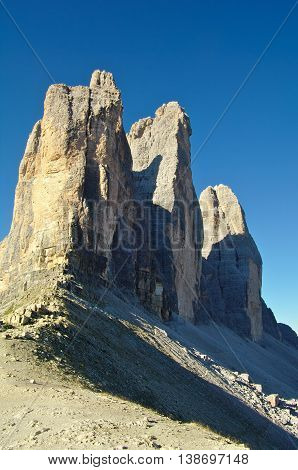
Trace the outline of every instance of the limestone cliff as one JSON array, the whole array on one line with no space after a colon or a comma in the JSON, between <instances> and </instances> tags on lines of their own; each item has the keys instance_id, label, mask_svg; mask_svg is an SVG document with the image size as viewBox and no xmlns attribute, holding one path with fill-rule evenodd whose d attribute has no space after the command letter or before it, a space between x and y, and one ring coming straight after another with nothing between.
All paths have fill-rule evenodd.
<instances>
[{"instance_id":1,"label":"limestone cliff","mask_svg":"<svg viewBox=\"0 0 298 470\"><path fill-rule=\"evenodd\" d=\"M289 326L285 324L281 323L278 323L278 325L281 337L281 340L287 344L294 347L294 348L298 349L298 336L296 332Z\"/></svg>"},{"instance_id":2,"label":"limestone cliff","mask_svg":"<svg viewBox=\"0 0 298 470\"><path fill-rule=\"evenodd\" d=\"M130 199L132 194L131 173L131 156L122 124L122 105L120 93L110 73L97 71L92 74L90 87L58 85L52 85L47 92L44 105L44 114L41 120L36 123L29 138L19 172L19 179L16 191L13 220L10 232L0 249L0 292L9 292L14 285L14 296L16 293L15 288L25 289L33 283L51 271L68 267L86 272L91 269L95 277L101 275L107 279L117 270L113 258L119 251L111 252L110 247L117 242L118 228L123 216L119 211L120 203ZM123 277L130 285L133 269L129 269Z\"/></svg>"},{"instance_id":3,"label":"limestone cliff","mask_svg":"<svg viewBox=\"0 0 298 470\"><path fill-rule=\"evenodd\" d=\"M128 135L128 141L132 152L133 164L135 199L139 201L139 221L143 238L137 259L137 291L145 304L153 305L166 319L172 311L194 322L198 308L199 285L201 266L201 252L202 232L201 217L193 184L190 166L190 145L189 138L191 134L189 118L177 102L171 102L158 108L154 118L142 119L133 125Z\"/></svg>"},{"instance_id":4,"label":"limestone cliff","mask_svg":"<svg viewBox=\"0 0 298 470\"><path fill-rule=\"evenodd\" d=\"M46 285L79 280L83 290L96 283L116 284L139 296L141 302L167 320L174 312L193 322L211 318L228 326L240 334L257 341L261 339L263 331L289 344L296 345L296 337L288 327L278 325L273 313L261 298L262 262L259 252L248 230L244 213L236 197L228 187L222 185L207 188L201 195L199 205L192 180L190 149L191 128L188 116L178 103L171 102L158 108L154 118L142 119L134 124L127 136L123 130L121 95L110 72L94 71L89 86L52 85L46 94L43 118L35 124L29 138L19 172L12 225L9 235L0 243L0 307L3 312L20 296L27 296L27 290L35 286L38 293L40 284ZM202 261L203 228L204 229L203 266Z\"/></svg>"},{"instance_id":5,"label":"limestone cliff","mask_svg":"<svg viewBox=\"0 0 298 470\"><path fill-rule=\"evenodd\" d=\"M251 338L256 341L261 340L263 331L262 318L261 285L262 281L262 261L258 250L249 232L246 222L244 212L232 190L228 186L220 185L213 187L209 187L203 191L200 197L200 204L202 212L204 232L202 279L202 315L209 315L216 321L222 322L240 334Z\"/></svg>"},{"instance_id":6,"label":"limestone cliff","mask_svg":"<svg viewBox=\"0 0 298 470\"><path fill-rule=\"evenodd\" d=\"M262 318L263 328L264 332L269 334L279 340L281 339L281 333L273 311L268 307L263 299L262 300Z\"/></svg>"}]
</instances>

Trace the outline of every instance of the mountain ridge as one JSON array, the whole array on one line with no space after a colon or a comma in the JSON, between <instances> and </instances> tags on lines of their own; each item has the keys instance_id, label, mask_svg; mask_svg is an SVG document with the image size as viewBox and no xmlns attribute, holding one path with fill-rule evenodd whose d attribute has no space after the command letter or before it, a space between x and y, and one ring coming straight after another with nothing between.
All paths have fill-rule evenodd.
<instances>
[{"instance_id":1,"label":"mountain ridge","mask_svg":"<svg viewBox=\"0 0 298 470\"><path fill-rule=\"evenodd\" d=\"M117 395L185 421L197 421L233 438L239 435L245 444L254 448L296 448L298 435L297 420L298 361L296 335L289 327L277 324L274 314L261 297L262 259L248 228L243 209L231 189L223 185L206 188L198 199L192 180L189 116L176 101L158 107L155 117L138 120L126 135L123 127L121 95L110 72L94 71L89 87L52 85L46 95L43 118L33 127L20 167L12 225L9 235L0 243L0 319L1 341L16 346L25 343L41 367L60 368L63 376L81 377L85 385ZM280 405L275 406L268 396L280 393Z\"/></svg>"}]
</instances>

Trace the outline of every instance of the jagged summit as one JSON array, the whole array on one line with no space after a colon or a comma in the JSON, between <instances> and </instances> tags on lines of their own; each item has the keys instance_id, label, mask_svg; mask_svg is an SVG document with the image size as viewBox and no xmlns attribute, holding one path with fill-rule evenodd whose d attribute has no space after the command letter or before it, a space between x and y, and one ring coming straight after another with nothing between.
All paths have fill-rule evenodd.
<instances>
[{"instance_id":1,"label":"jagged summit","mask_svg":"<svg viewBox=\"0 0 298 470\"><path fill-rule=\"evenodd\" d=\"M207 187L200 195L200 202L203 207L207 203L206 211L210 210L209 209L208 205L211 200L221 213L222 217L225 221L221 227L221 235L218 230L218 237L227 235L227 233L234 235L245 235L249 233L243 209L234 193L230 187L222 184L220 184L213 187L211 186ZM213 217L212 211L209 216Z\"/></svg>"},{"instance_id":2,"label":"jagged summit","mask_svg":"<svg viewBox=\"0 0 298 470\"><path fill-rule=\"evenodd\" d=\"M102 434L102 418L94 428L96 416L102 417L100 410L80 402L88 395L80 392L78 397L84 418L82 423L73 425L73 403L69 404L68 419L60 423L51 409L56 370L69 403L69 387L62 384L67 374L67 383L88 385L99 404L110 395L126 398L147 408L153 408L163 415L162 420L168 426L165 415L171 415L178 422L201 423L224 435L233 436L254 448L293 448L296 444L297 400L291 400L297 391L297 335L288 327L277 323L273 313L261 298L262 262L260 254L249 232L242 207L231 189L223 185L205 188L198 201L193 182L191 168L190 124L188 116L178 103L170 102L158 108L154 117L138 120L126 136L123 128L121 95L110 72L94 71L89 86L52 85L46 94L43 117L33 126L20 167L11 232L0 244L0 355L4 357L8 400L2 400L8 418L0 426L10 434L11 410L16 398L30 404L30 390L36 395L35 384L46 384L51 377L51 387L39 387L47 408L37 408L47 432L34 433L34 446L40 446L40 438L57 446L71 424L81 437L91 427L96 433L87 433L94 448L102 444L93 436ZM31 411L28 419L21 420L23 429L30 429ZM77 445L70 431L68 440ZM138 420L138 428L148 425ZM20 443L22 433L14 433ZM107 393L97 395L98 389ZM107 426L115 421L108 419Z\"/></svg>"},{"instance_id":3,"label":"jagged summit","mask_svg":"<svg viewBox=\"0 0 298 470\"><path fill-rule=\"evenodd\" d=\"M183 123L183 125L188 131L188 137L192 134L189 117L185 111L183 107L181 107L179 103L174 101L163 104L155 112L155 117L150 117L142 118L133 124L132 125L130 130L127 135L129 140L141 138L146 130L150 135L152 126L156 125L157 122L158 124L163 116L166 119L173 119L179 122ZM134 162L135 165L140 164L140 162Z\"/></svg>"},{"instance_id":4,"label":"jagged summit","mask_svg":"<svg viewBox=\"0 0 298 470\"><path fill-rule=\"evenodd\" d=\"M297 348L297 341L291 331L290 327L285 328L277 323L274 314L261 297L262 275L262 261L261 256L248 228L244 211L232 189L226 185L220 184L213 187L209 186L200 194L200 204L202 212L204 231L204 241L202 253L203 259L202 270L201 297L203 312L207 312L214 320L225 324L235 331L256 341L261 341L264 333Z\"/></svg>"},{"instance_id":5,"label":"jagged summit","mask_svg":"<svg viewBox=\"0 0 298 470\"><path fill-rule=\"evenodd\" d=\"M0 290L8 303L16 294L50 278L55 280L66 271L76 276L91 276L92 280L110 282L116 277L116 283L138 294L146 306L167 319L173 312L195 321L199 294L201 230L196 234L193 219L200 220L198 205L192 214L187 209L197 198L193 187L190 169L189 118L177 102L171 102L158 108L155 118L142 120L134 125L127 138L123 130L121 95L110 72L95 70L92 75L89 87L79 86L71 87L59 84L50 86L46 94L43 118L33 127L21 165L15 201L14 217L9 238L0 249ZM128 216L128 202L135 198L140 204L146 198L152 198L153 206L165 212L166 220L155 220L157 225L162 224L157 232L159 237L157 250L144 242L141 248L136 246L134 227L137 223L134 208ZM176 202L181 200L187 206L186 226L180 228L173 214ZM187 243L173 249L173 241L163 239L163 232L170 230ZM147 262L145 267L138 261L142 258ZM13 278L16 287L11 289ZM162 214L155 212L157 218Z\"/></svg>"},{"instance_id":6,"label":"jagged summit","mask_svg":"<svg viewBox=\"0 0 298 470\"><path fill-rule=\"evenodd\" d=\"M92 74L90 82L91 95L91 99L95 102L103 102L105 106L109 106L113 104L117 107L122 107L121 95L120 91L117 87L113 75L109 72L96 70Z\"/></svg>"},{"instance_id":7,"label":"jagged summit","mask_svg":"<svg viewBox=\"0 0 298 470\"><path fill-rule=\"evenodd\" d=\"M282 341L292 346L297 349L298 349L298 336L296 332L291 327L287 325L282 323L278 323L278 327Z\"/></svg>"},{"instance_id":8,"label":"jagged summit","mask_svg":"<svg viewBox=\"0 0 298 470\"><path fill-rule=\"evenodd\" d=\"M249 232L243 210L232 190L224 185L210 186L201 193L199 206L191 174L190 120L184 109L175 101L164 104L157 109L154 116L142 119L132 125L130 132L126 135L123 128L121 95L110 72L94 70L89 86L69 86L61 84L50 86L46 94L43 117L35 124L29 138L19 172L12 225L9 235L0 245L0 278L1 306L5 306L32 287L62 278L67 273L75 278L87 278L86 282L112 282L136 295L147 308L167 321L175 313L195 323L199 323L208 316L227 325L238 333L258 341L262 338L263 330L278 339L282 337L273 314L261 299L262 263L260 254ZM203 277L201 274L203 253Z\"/></svg>"},{"instance_id":9,"label":"jagged summit","mask_svg":"<svg viewBox=\"0 0 298 470\"><path fill-rule=\"evenodd\" d=\"M98 70L95 70L92 74L91 76L90 85L91 88L97 86L101 87L102 88L117 89L114 78L111 72L102 71Z\"/></svg>"},{"instance_id":10,"label":"jagged summit","mask_svg":"<svg viewBox=\"0 0 298 470\"><path fill-rule=\"evenodd\" d=\"M65 85L52 85L46 93L43 118L33 127L21 165L15 199L14 216L5 251L0 253L0 269L1 275L0 290L8 299L29 286L42 281L49 276L57 276L57 270L62 271L67 267L81 271L91 271L96 278L102 276L107 279L114 275L116 267L111 247L117 237L122 218L118 206L132 197L131 172L131 156L122 124L122 106L120 94L115 85L111 74L104 72L95 72L91 81L97 84L92 87L69 87ZM133 269L128 267L133 259L127 263L127 269L124 276L129 285ZM11 291L12 280L18 286ZM105 210L109 206L109 213Z\"/></svg>"}]
</instances>

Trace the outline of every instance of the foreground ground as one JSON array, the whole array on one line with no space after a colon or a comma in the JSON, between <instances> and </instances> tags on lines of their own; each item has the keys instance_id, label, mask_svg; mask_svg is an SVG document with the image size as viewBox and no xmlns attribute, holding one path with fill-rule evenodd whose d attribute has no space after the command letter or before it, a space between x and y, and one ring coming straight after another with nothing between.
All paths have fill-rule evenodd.
<instances>
[{"instance_id":1,"label":"foreground ground","mask_svg":"<svg viewBox=\"0 0 298 470\"><path fill-rule=\"evenodd\" d=\"M207 428L195 423L184 423L159 414L150 409L107 393L89 390L73 380L63 378L62 374L53 371L50 377L45 372L44 367L37 366L26 341L8 340L1 338L0 343L1 366L0 371L0 437L1 449L156 449L245 449L244 445L223 437Z\"/></svg>"},{"instance_id":2,"label":"foreground ground","mask_svg":"<svg viewBox=\"0 0 298 470\"><path fill-rule=\"evenodd\" d=\"M42 296L43 306L27 325L11 327L4 318L1 326L0 345L1 366L0 371L0 446L4 449L110 449L114 448L147 449L157 448L204 449L250 448L255 449L297 449L298 421L298 357L295 351L268 338L263 345L256 345L238 337L228 330L217 326L195 327L176 318L165 324L121 293L102 290L87 292L77 285L68 290L63 288ZM279 406L272 409L266 396L274 391L281 395ZM32 302L31 293L22 302Z\"/></svg>"}]
</instances>

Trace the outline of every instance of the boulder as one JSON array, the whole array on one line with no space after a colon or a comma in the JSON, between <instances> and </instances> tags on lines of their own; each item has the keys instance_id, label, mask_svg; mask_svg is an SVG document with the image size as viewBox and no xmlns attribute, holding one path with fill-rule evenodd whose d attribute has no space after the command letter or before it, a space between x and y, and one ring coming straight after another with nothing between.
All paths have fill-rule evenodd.
<instances>
[{"instance_id":1,"label":"boulder","mask_svg":"<svg viewBox=\"0 0 298 470\"><path fill-rule=\"evenodd\" d=\"M245 373L241 373L240 375L239 373L239 378L243 380L244 382L249 383L250 383L250 378L249 374Z\"/></svg>"},{"instance_id":2,"label":"boulder","mask_svg":"<svg viewBox=\"0 0 298 470\"><path fill-rule=\"evenodd\" d=\"M24 325L22 326L29 324L30 322L30 318L29 316L25 314L25 315L20 317L19 321L20 325Z\"/></svg>"},{"instance_id":3,"label":"boulder","mask_svg":"<svg viewBox=\"0 0 298 470\"><path fill-rule=\"evenodd\" d=\"M277 394L272 394L266 397L267 400L270 404L272 408L278 407L280 399L279 401L279 395Z\"/></svg>"}]
</instances>

